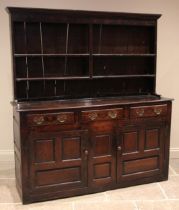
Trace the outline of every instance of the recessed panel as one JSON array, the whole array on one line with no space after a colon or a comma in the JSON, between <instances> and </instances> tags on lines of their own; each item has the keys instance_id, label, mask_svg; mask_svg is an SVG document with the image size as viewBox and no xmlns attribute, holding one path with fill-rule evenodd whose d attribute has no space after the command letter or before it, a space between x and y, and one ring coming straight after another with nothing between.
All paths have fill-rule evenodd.
<instances>
[{"instance_id":1,"label":"recessed panel","mask_svg":"<svg viewBox=\"0 0 179 210\"><path fill-rule=\"evenodd\" d=\"M94 165L94 179L106 178L111 176L111 163L101 163L103 164L98 164Z\"/></svg>"},{"instance_id":2,"label":"recessed panel","mask_svg":"<svg viewBox=\"0 0 179 210\"><path fill-rule=\"evenodd\" d=\"M94 143L94 156L98 156L109 155L111 154L111 136L109 135L97 135L99 136L95 136Z\"/></svg>"},{"instance_id":3,"label":"recessed panel","mask_svg":"<svg viewBox=\"0 0 179 210\"><path fill-rule=\"evenodd\" d=\"M39 186L49 185L58 184L68 184L74 182L80 181L80 176L81 178L80 171L80 167L74 167L72 168L68 168L58 169L43 171L38 171L36 174L36 185Z\"/></svg>"},{"instance_id":4,"label":"recessed panel","mask_svg":"<svg viewBox=\"0 0 179 210\"><path fill-rule=\"evenodd\" d=\"M128 153L135 152L138 150L138 132L134 131L136 132L128 132L124 133L123 137L123 141L124 149L123 148L124 153Z\"/></svg>"},{"instance_id":5,"label":"recessed panel","mask_svg":"<svg viewBox=\"0 0 179 210\"><path fill-rule=\"evenodd\" d=\"M63 138L62 141L62 160L73 159L77 159L81 157L81 138L79 137L74 137L72 138Z\"/></svg>"},{"instance_id":6,"label":"recessed panel","mask_svg":"<svg viewBox=\"0 0 179 210\"><path fill-rule=\"evenodd\" d=\"M146 130L146 136L145 145L145 149L154 149L159 147L159 130L157 129L152 129L150 130Z\"/></svg>"},{"instance_id":7,"label":"recessed panel","mask_svg":"<svg viewBox=\"0 0 179 210\"><path fill-rule=\"evenodd\" d=\"M149 158L141 159L126 161L123 163L123 174L127 174L136 173L147 171L154 170L159 168L159 158L157 157L151 157Z\"/></svg>"},{"instance_id":8,"label":"recessed panel","mask_svg":"<svg viewBox=\"0 0 179 210\"><path fill-rule=\"evenodd\" d=\"M35 161L36 163L47 162L54 161L55 157L54 150L54 141L52 140L48 140L49 139L45 140L39 140L35 141Z\"/></svg>"}]
</instances>

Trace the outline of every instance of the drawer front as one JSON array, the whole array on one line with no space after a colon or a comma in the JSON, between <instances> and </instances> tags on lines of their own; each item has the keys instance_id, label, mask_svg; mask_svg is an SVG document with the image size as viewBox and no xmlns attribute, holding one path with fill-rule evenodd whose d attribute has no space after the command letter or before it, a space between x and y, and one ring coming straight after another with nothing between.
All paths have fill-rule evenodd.
<instances>
[{"instance_id":1,"label":"drawer front","mask_svg":"<svg viewBox=\"0 0 179 210\"><path fill-rule=\"evenodd\" d=\"M72 112L61 112L59 113L40 114L30 114L27 116L27 120L28 124L32 125L33 126L47 125L60 124L73 124L75 121L74 117L74 113Z\"/></svg>"},{"instance_id":2,"label":"drawer front","mask_svg":"<svg viewBox=\"0 0 179 210\"><path fill-rule=\"evenodd\" d=\"M98 110L82 111L81 114L81 118L82 122L89 122L101 120L111 120L122 119L124 116L124 112L123 108L120 108L116 109L112 109Z\"/></svg>"},{"instance_id":3,"label":"drawer front","mask_svg":"<svg viewBox=\"0 0 179 210\"><path fill-rule=\"evenodd\" d=\"M130 110L130 118L137 118L148 117L165 116L167 113L167 104L163 104L161 105L157 105L145 106L131 107Z\"/></svg>"}]
</instances>

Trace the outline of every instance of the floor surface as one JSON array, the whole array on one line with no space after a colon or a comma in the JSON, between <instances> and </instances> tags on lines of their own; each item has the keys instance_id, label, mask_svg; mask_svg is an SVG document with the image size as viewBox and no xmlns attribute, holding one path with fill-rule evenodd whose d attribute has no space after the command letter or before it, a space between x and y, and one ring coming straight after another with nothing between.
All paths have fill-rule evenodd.
<instances>
[{"instance_id":1,"label":"floor surface","mask_svg":"<svg viewBox=\"0 0 179 210\"><path fill-rule=\"evenodd\" d=\"M63 199L26 205L22 205L20 199L18 195L15 187L14 168L14 164L11 162L0 162L0 210L179 210L179 159L171 159L170 161L169 180L167 181L131 187L98 193L90 195L80 196L69 198Z\"/></svg>"}]
</instances>

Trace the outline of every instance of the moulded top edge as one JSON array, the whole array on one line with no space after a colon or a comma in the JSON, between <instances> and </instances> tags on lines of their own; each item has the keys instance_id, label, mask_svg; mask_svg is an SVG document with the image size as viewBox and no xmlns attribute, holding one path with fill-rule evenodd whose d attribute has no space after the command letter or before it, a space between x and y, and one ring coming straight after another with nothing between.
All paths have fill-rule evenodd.
<instances>
[{"instance_id":1,"label":"moulded top edge","mask_svg":"<svg viewBox=\"0 0 179 210\"><path fill-rule=\"evenodd\" d=\"M108 107L115 106L131 105L140 104L151 104L163 102L169 102L174 100L172 99L160 97L153 98L149 97L139 98L141 97L126 97L120 98L121 97L117 98L95 99L90 99L64 100L44 101L27 101L21 102L15 101L10 103L14 106L16 110L16 111L21 112L33 111L54 110L64 110L68 109L73 110L77 109L92 108Z\"/></svg>"},{"instance_id":2,"label":"moulded top edge","mask_svg":"<svg viewBox=\"0 0 179 210\"><path fill-rule=\"evenodd\" d=\"M15 15L17 14L20 15L36 14L44 14L49 15L53 14L60 15L65 15L69 14L74 15L86 15L102 17L112 16L118 18L124 18L129 19L133 18L138 19L143 19L156 20L161 17L161 14L157 14L141 13L129 13L125 12L109 11L102 11L76 10L55 9L36 8L15 7L7 7L6 9L10 14Z\"/></svg>"}]
</instances>

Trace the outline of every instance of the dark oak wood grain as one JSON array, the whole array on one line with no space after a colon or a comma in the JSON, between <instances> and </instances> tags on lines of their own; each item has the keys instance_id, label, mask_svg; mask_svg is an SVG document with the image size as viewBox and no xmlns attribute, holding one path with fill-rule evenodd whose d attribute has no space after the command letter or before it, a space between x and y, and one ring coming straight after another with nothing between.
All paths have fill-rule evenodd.
<instances>
[{"instance_id":1,"label":"dark oak wood grain","mask_svg":"<svg viewBox=\"0 0 179 210\"><path fill-rule=\"evenodd\" d=\"M126 13L68 10L57 10L9 7L12 38L13 73L14 85L13 116L16 184L19 193L24 204L40 201L98 192L129 186L165 180L168 178L168 170L172 100L156 94L157 21L160 15L154 14L132 14Z\"/></svg>"}]
</instances>

